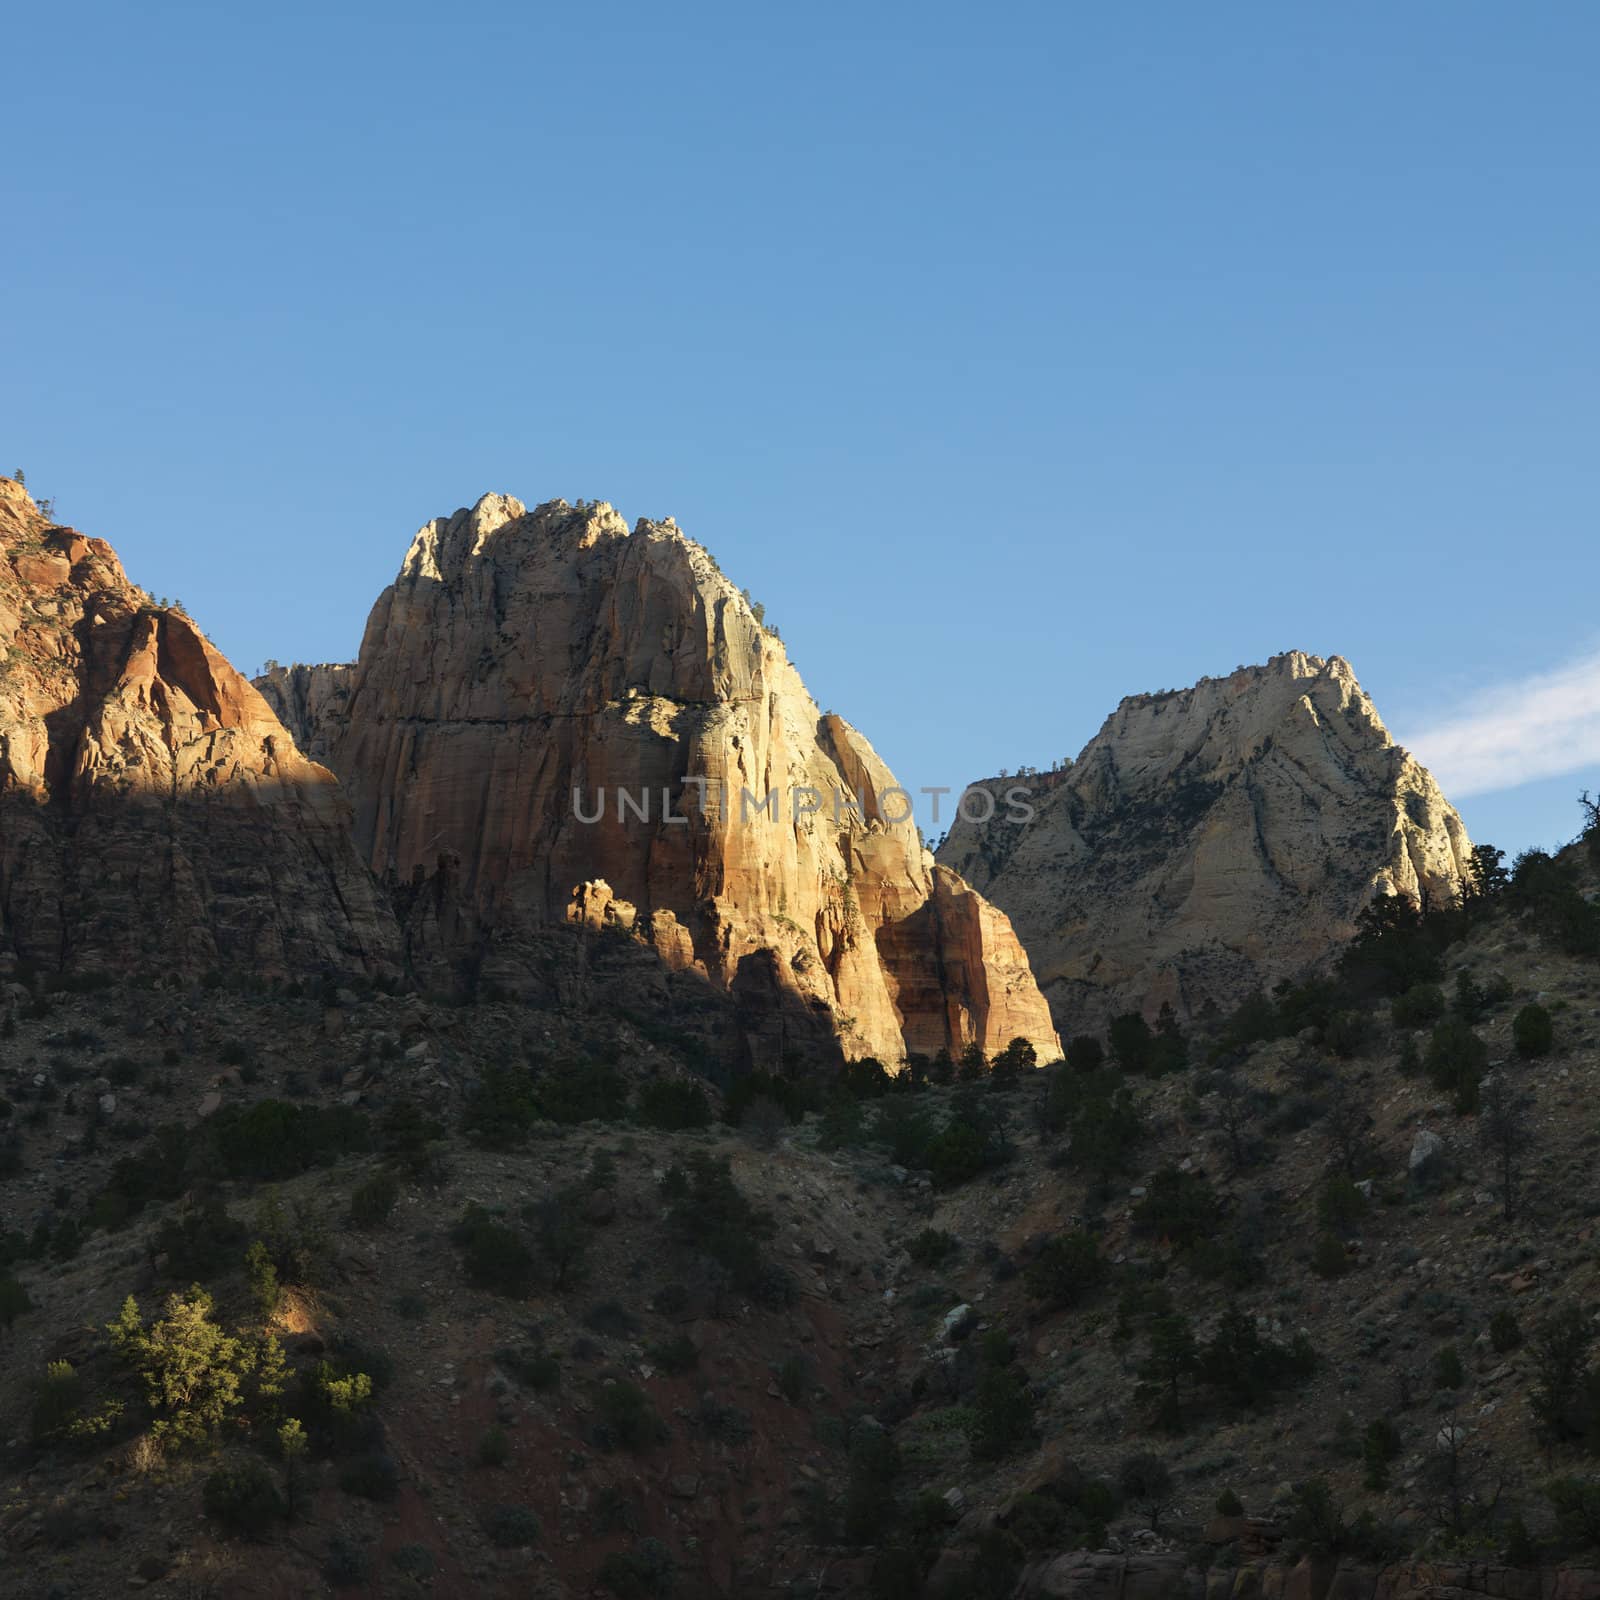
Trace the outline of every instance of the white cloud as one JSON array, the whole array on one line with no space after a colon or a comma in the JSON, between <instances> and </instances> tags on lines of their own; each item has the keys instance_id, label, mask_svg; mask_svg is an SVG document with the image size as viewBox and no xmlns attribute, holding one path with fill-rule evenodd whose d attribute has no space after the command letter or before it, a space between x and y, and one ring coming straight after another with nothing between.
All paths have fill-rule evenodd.
<instances>
[{"instance_id":1,"label":"white cloud","mask_svg":"<svg viewBox=\"0 0 1600 1600\"><path fill-rule=\"evenodd\" d=\"M1447 797L1456 798L1507 789L1538 779L1553 777L1600 763L1600 652L1599 648L1553 670L1494 686L1474 694L1453 714L1402 741L1434 775Z\"/></svg>"}]
</instances>

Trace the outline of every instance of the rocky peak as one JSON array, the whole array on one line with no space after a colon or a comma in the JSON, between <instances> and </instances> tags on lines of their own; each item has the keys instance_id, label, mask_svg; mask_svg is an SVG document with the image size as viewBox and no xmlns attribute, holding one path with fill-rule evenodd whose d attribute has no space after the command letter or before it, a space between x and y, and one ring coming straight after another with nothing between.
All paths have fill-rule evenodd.
<instances>
[{"instance_id":1,"label":"rocky peak","mask_svg":"<svg viewBox=\"0 0 1600 1600\"><path fill-rule=\"evenodd\" d=\"M110 545L48 522L19 484L0 479L0 839L0 962L66 972L174 964L187 971L237 964L280 974L326 966L385 971L399 955L393 918L350 846L346 812L331 774L303 758L260 694L213 647L190 618L129 583Z\"/></svg>"},{"instance_id":2,"label":"rocky peak","mask_svg":"<svg viewBox=\"0 0 1600 1600\"><path fill-rule=\"evenodd\" d=\"M1126 697L1070 766L1034 780L1036 816L1024 828L957 822L939 855L1011 915L1063 1029L1096 1025L1110 1012L1171 1001L1182 1013L1210 1002L1230 1006L1260 986L1318 963L1350 935L1359 909L1378 891L1449 898L1457 892L1471 847L1464 827L1426 770L1393 741L1347 661L1293 651L1180 690Z\"/></svg>"},{"instance_id":3,"label":"rocky peak","mask_svg":"<svg viewBox=\"0 0 1600 1600\"><path fill-rule=\"evenodd\" d=\"M596 899L597 880L670 964L689 964L726 990L772 989L831 1019L848 1053L899 1061L908 1050L960 1049L971 1038L994 1050L1021 1034L1053 1053L1056 1035L1009 924L953 875L936 874L909 816L893 821L873 799L895 784L868 742L842 718L823 719L778 640L705 550L669 520L626 523L610 505L553 501L532 509L493 494L417 532L395 581L376 601L352 668L280 669L260 685L306 746L327 758L354 801L357 841L375 871L404 882L447 868L474 935L500 961L521 927L560 923ZM514 988L516 960L507 955L495 981ZM815 811L796 810L796 791L817 795Z\"/></svg>"}]
</instances>

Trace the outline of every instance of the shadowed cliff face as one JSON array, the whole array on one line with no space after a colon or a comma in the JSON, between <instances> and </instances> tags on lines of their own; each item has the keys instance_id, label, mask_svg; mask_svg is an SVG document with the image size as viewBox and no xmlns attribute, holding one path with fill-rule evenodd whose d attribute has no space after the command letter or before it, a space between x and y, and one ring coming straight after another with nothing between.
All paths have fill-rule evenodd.
<instances>
[{"instance_id":1,"label":"shadowed cliff face","mask_svg":"<svg viewBox=\"0 0 1600 1600\"><path fill-rule=\"evenodd\" d=\"M1029 778L1036 815L1025 828L956 822L938 855L1010 915L1063 1031L1097 1026L1120 1011L1171 1002L1181 1015L1212 1001L1226 1009L1263 986L1325 960L1353 932L1354 918L1376 892L1454 898L1471 849L1464 826L1427 771L1393 741L1347 663L1294 652L1183 691L1125 699L1070 768Z\"/></svg>"},{"instance_id":2,"label":"shadowed cliff face","mask_svg":"<svg viewBox=\"0 0 1600 1600\"><path fill-rule=\"evenodd\" d=\"M49 527L19 484L0 478L0 938L0 959L60 972L241 966L267 973L394 970L400 945L391 910L349 843L348 814L331 774L305 759L260 695L179 612L157 606L127 579L110 545L68 529Z\"/></svg>"},{"instance_id":3,"label":"shadowed cliff face","mask_svg":"<svg viewBox=\"0 0 1600 1600\"><path fill-rule=\"evenodd\" d=\"M330 762L353 799L357 840L374 870L405 882L448 861L464 905L499 938L518 925L622 918L675 966L692 965L724 989L764 972L775 986L829 1011L848 1051L889 1060L977 1040L992 1051L1020 1034L1051 1055L1057 1045L1046 1009L1007 921L930 861L904 808L880 803L895 781L865 739L840 717L820 715L781 645L706 553L669 522L627 525L610 506L551 503L528 513L516 500L487 495L474 508L424 526L371 615L355 666L277 669L259 684L303 744ZM797 815L795 790L814 793L817 809ZM843 797L866 796L857 815Z\"/></svg>"}]
</instances>

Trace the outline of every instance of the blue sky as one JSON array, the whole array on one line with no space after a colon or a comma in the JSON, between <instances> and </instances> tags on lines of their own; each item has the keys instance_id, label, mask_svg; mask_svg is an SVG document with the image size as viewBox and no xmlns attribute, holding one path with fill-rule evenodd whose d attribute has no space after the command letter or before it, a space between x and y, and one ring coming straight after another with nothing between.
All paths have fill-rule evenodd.
<instances>
[{"instance_id":1,"label":"blue sky","mask_svg":"<svg viewBox=\"0 0 1600 1600\"><path fill-rule=\"evenodd\" d=\"M1392 5L429 7L402 4L226 17L213 8L34 7L9 18L1 119L9 224L0 288L10 380L0 395L0 446L72 523L113 540L138 581L181 599L236 662L353 656L367 610L420 522L496 488L525 500L608 498L630 517L673 515L767 606L818 700L858 722L908 785L950 783L1076 752L1124 693L1178 686L1290 647L1348 656L1398 737L1430 750L1475 834L1514 849L1575 832L1577 788L1600 785L1595 536L1600 497L1600 215L1595 208L1600 11L1591 6ZM1508 715L1556 678L1566 698L1526 751L1495 761Z\"/></svg>"}]
</instances>

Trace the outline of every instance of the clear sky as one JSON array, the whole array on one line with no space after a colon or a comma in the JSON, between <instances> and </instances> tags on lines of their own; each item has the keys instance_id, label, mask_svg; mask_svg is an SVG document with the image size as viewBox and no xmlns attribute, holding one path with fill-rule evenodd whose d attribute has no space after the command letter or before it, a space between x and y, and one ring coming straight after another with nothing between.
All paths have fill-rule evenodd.
<instances>
[{"instance_id":1,"label":"clear sky","mask_svg":"<svg viewBox=\"0 0 1600 1600\"><path fill-rule=\"evenodd\" d=\"M1600 393L1600 9L1592 5L1385 4L421 6L394 0L380 8L29 6L7 17L0 119L9 236L0 261L5 360L0 446L68 521L114 541L138 582L183 601L234 660L347 659L417 525L495 488L526 500L607 498L630 517L673 515L766 605L818 700L860 724L907 785L951 783L1076 752L1124 693L1179 686L1290 647L1349 657L1397 736L1435 763L1475 834L1513 849L1571 836L1579 786L1600 787L1600 622L1596 619Z\"/></svg>"}]
</instances>

